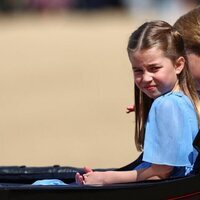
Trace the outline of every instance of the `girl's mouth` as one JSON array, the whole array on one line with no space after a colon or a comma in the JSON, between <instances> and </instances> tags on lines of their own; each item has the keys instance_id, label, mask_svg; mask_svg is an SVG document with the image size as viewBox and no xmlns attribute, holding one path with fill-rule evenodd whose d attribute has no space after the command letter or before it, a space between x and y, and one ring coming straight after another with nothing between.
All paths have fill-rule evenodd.
<instances>
[{"instance_id":1,"label":"girl's mouth","mask_svg":"<svg viewBox=\"0 0 200 200\"><path fill-rule=\"evenodd\" d=\"M144 89L150 91L155 90L156 86L154 85L149 85L151 86L147 86L143 87L146 88Z\"/></svg>"}]
</instances>

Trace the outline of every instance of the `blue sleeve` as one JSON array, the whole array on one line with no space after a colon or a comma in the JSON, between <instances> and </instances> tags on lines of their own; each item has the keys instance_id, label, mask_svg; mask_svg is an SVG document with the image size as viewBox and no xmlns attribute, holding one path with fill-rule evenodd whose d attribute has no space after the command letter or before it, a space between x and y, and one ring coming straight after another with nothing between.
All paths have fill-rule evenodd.
<instances>
[{"instance_id":1,"label":"blue sleeve","mask_svg":"<svg viewBox=\"0 0 200 200\"><path fill-rule=\"evenodd\" d=\"M193 163L193 152L194 150L192 145L193 139L193 130L192 126L198 127L197 120L191 121L189 116L195 116L195 112L194 109L185 109L188 105L185 104L180 97L169 96L164 98L161 98L157 101L155 100L149 113L146 126L144 148L144 154L143 159L144 161L156 164L161 164L173 166L191 166Z\"/></svg>"}]
</instances>

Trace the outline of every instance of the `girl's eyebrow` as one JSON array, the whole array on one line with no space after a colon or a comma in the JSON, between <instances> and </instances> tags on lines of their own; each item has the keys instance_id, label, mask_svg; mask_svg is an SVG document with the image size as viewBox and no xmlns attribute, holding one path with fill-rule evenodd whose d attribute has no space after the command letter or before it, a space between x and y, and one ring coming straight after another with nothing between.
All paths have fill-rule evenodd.
<instances>
[{"instance_id":1,"label":"girl's eyebrow","mask_svg":"<svg viewBox=\"0 0 200 200\"><path fill-rule=\"evenodd\" d=\"M142 67L133 66L132 69L133 70L142 69Z\"/></svg>"},{"instance_id":2,"label":"girl's eyebrow","mask_svg":"<svg viewBox=\"0 0 200 200\"><path fill-rule=\"evenodd\" d=\"M152 66L159 65L159 64L158 60L157 62L151 62L148 64L146 65L148 66Z\"/></svg>"},{"instance_id":3,"label":"girl's eyebrow","mask_svg":"<svg viewBox=\"0 0 200 200\"><path fill-rule=\"evenodd\" d=\"M162 66L158 63L154 63L146 65L146 67L151 68L149 67ZM133 66L132 69L136 69L141 68L143 67L137 66Z\"/></svg>"},{"instance_id":4,"label":"girl's eyebrow","mask_svg":"<svg viewBox=\"0 0 200 200\"><path fill-rule=\"evenodd\" d=\"M146 66L149 67L161 66L161 64L157 63L153 63Z\"/></svg>"}]
</instances>

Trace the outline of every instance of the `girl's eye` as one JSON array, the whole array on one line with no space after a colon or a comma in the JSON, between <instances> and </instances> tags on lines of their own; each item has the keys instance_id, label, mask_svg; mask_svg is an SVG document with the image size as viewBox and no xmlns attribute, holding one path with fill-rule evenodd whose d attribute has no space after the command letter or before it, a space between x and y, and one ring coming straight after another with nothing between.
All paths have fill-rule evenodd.
<instances>
[{"instance_id":1,"label":"girl's eye","mask_svg":"<svg viewBox=\"0 0 200 200\"><path fill-rule=\"evenodd\" d=\"M157 67L152 67L151 66L150 71L155 72L156 72L162 67L159 67L155 66Z\"/></svg>"},{"instance_id":2,"label":"girl's eye","mask_svg":"<svg viewBox=\"0 0 200 200\"><path fill-rule=\"evenodd\" d=\"M134 68L133 71L135 73L142 73L144 71L142 69L138 69Z\"/></svg>"}]
</instances>

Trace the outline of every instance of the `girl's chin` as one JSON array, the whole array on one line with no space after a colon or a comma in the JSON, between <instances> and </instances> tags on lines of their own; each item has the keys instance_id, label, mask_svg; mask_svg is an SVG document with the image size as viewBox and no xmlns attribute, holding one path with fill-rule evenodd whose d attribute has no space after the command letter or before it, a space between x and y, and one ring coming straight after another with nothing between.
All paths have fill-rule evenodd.
<instances>
[{"instance_id":1,"label":"girl's chin","mask_svg":"<svg viewBox=\"0 0 200 200\"><path fill-rule=\"evenodd\" d=\"M160 94L157 93L153 93L155 94L150 93L152 94L146 93L146 95L150 98L155 99L163 94L159 93Z\"/></svg>"}]
</instances>

